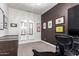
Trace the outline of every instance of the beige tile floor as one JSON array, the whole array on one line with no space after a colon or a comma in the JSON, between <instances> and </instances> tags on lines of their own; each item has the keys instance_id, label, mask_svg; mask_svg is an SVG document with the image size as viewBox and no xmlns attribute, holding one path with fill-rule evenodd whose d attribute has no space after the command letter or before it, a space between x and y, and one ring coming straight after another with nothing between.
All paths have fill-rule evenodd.
<instances>
[{"instance_id":1,"label":"beige tile floor","mask_svg":"<svg viewBox=\"0 0 79 59\"><path fill-rule=\"evenodd\" d=\"M18 56L33 56L32 48L33 49L35 49L39 51L50 51L55 52L55 48L41 41L37 42L29 43L19 45L18 50Z\"/></svg>"}]
</instances>

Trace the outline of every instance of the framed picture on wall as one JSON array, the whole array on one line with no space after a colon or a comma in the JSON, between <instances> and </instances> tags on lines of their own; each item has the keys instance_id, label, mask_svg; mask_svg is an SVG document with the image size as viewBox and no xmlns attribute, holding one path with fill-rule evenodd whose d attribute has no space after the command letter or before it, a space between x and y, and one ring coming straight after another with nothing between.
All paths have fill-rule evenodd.
<instances>
[{"instance_id":1,"label":"framed picture on wall","mask_svg":"<svg viewBox=\"0 0 79 59\"><path fill-rule=\"evenodd\" d=\"M55 24L61 24L65 23L65 19L63 15L62 17L57 18L55 22Z\"/></svg>"},{"instance_id":2,"label":"framed picture on wall","mask_svg":"<svg viewBox=\"0 0 79 59\"><path fill-rule=\"evenodd\" d=\"M62 25L58 26L56 26L55 31L56 29L56 33L63 33L64 31L64 26Z\"/></svg>"},{"instance_id":3,"label":"framed picture on wall","mask_svg":"<svg viewBox=\"0 0 79 59\"><path fill-rule=\"evenodd\" d=\"M43 29L46 29L46 22L44 22L43 25Z\"/></svg>"},{"instance_id":4,"label":"framed picture on wall","mask_svg":"<svg viewBox=\"0 0 79 59\"><path fill-rule=\"evenodd\" d=\"M13 23L11 23L10 26L13 27L17 27L17 24Z\"/></svg>"},{"instance_id":5,"label":"framed picture on wall","mask_svg":"<svg viewBox=\"0 0 79 59\"><path fill-rule=\"evenodd\" d=\"M0 7L0 30L3 30L4 28L4 19L5 21L4 17L4 13L2 9Z\"/></svg>"},{"instance_id":6,"label":"framed picture on wall","mask_svg":"<svg viewBox=\"0 0 79 59\"><path fill-rule=\"evenodd\" d=\"M48 28L52 28L52 20L51 20L49 21L48 22Z\"/></svg>"},{"instance_id":7,"label":"framed picture on wall","mask_svg":"<svg viewBox=\"0 0 79 59\"><path fill-rule=\"evenodd\" d=\"M41 28L40 25L41 27L40 23L37 23L37 32L40 32L41 30Z\"/></svg>"}]
</instances>

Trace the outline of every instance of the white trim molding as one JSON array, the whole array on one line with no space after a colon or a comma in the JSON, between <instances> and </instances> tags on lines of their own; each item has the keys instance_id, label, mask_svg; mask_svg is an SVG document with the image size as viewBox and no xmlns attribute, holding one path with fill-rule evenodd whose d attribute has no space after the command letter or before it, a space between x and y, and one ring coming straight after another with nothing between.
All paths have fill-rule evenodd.
<instances>
[{"instance_id":1,"label":"white trim molding","mask_svg":"<svg viewBox=\"0 0 79 59\"><path fill-rule=\"evenodd\" d=\"M37 42L42 40L28 40L24 41L19 41L19 44L24 44L26 43Z\"/></svg>"},{"instance_id":2,"label":"white trim molding","mask_svg":"<svg viewBox=\"0 0 79 59\"><path fill-rule=\"evenodd\" d=\"M47 44L53 47L54 48L54 52L56 52L56 45L54 45L45 41L41 40L42 42Z\"/></svg>"}]
</instances>

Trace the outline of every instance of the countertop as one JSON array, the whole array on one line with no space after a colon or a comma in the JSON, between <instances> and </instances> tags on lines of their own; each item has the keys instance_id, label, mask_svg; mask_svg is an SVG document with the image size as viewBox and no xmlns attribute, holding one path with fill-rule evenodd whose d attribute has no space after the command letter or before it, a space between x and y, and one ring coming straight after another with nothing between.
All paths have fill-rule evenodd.
<instances>
[{"instance_id":1,"label":"countertop","mask_svg":"<svg viewBox=\"0 0 79 59\"><path fill-rule=\"evenodd\" d=\"M5 35L7 36L0 37L0 41L7 41L14 40L18 40L18 35Z\"/></svg>"}]
</instances>

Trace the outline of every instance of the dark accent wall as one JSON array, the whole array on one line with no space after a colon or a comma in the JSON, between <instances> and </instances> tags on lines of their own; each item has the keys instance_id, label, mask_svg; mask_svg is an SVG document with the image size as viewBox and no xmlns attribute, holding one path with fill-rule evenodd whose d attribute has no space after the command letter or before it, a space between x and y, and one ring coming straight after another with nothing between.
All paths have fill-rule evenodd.
<instances>
[{"instance_id":1,"label":"dark accent wall","mask_svg":"<svg viewBox=\"0 0 79 59\"><path fill-rule=\"evenodd\" d=\"M41 20L42 24L41 22L42 27L41 25L42 29L41 27L42 31L42 34L41 32L42 37L41 35L42 40L46 41L52 44L56 44L55 33L56 35L55 30L55 19L61 17L61 16L65 16L65 22L64 27L65 25L65 32L63 33L67 34L68 32L68 9L74 6L78 5L78 3L61 3L57 4L54 8L52 8L48 11L42 15ZM52 24L53 26L52 27L54 28L49 29L47 28L47 24L49 20L52 20ZM46 22L46 29L43 29L43 23Z\"/></svg>"}]
</instances>

